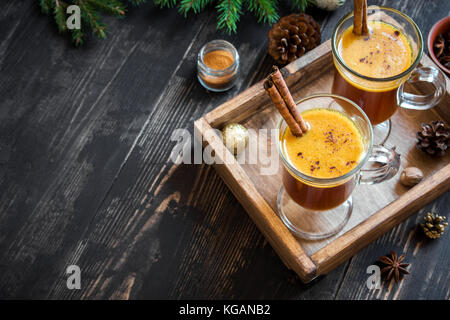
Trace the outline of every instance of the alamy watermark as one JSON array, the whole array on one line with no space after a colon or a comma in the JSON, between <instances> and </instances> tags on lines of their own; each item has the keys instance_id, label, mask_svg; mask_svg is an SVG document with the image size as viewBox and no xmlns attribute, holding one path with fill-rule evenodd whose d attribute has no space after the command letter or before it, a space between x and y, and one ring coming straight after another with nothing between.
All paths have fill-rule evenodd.
<instances>
[{"instance_id":1,"label":"alamy watermark","mask_svg":"<svg viewBox=\"0 0 450 320\"><path fill-rule=\"evenodd\" d=\"M172 149L170 157L171 161L177 164L233 164L235 163L253 165L259 164L259 173L262 175L272 175L277 174L279 167L279 157L277 149L277 142L279 138L279 129L260 129L258 130L248 129L249 137L247 146L237 150L236 156L228 148L214 148L209 144L202 148L203 138L196 138L186 129L175 129L169 139L176 144ZM203 134L216 142L222 143L221 131L216 129L212 129Z\"/></svg>"},{"instance_id":2,"label":"alamy watermark","mask_svg":"<svg viewBox=\"0 0 450 320\"><path fill-rule=\"evenodd\" d=\"M80 289L81 289L81 270L79 266L75 265L71 265L66 268L66 275L68 275L68 277L66 281L66 285L69 290Z\"/></svg>"},{"instance_id":3,"label":"alamy watermark","mask_svg":"<svg viewBox=\"0 0 450 320\"><path fill-rule=\"evenodd\" d=\"M369 265L366 270L367 274L370 274L366 281L366 285L369 290L374 290L381 289L381 274L380 267L376 265Z\"/></svg>"},{"instance_id":4,"label":"alamy watermark","mask_svg":"<svg viewBox=\"0 0 450 320\"><path fill-rule=\"evenodd\" d=\"M77 5L71 5L67 7L66 12L69 16L66 21L67 28L71 30L76 29L81 29L81 14L80 7Z\"/></svg>"}]
</instances>

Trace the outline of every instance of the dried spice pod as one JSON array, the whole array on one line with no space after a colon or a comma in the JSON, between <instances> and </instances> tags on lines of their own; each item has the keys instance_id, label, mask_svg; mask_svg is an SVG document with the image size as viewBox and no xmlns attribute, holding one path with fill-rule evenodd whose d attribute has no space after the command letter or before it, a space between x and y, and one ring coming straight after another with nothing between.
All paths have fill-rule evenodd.
<instances>
[{"instance_id":1,"label":"dried spice pod","mask_svg":"<svg viewBox=\"0 0 450 320\"><path fill-rule=\"evenodd\" d=\"M447 31L437 36L433 45L433 51L435 55L439 62L447 68L450 68L450 31Z\"/></svg>"},{"instance_id":2,"label":"dried spice pod","mask_svg":"<svg viewBox=\"0 0 450 320\"><path fill-rule=\"evenodd\" d=\"M434 121L430 124L422 124L422 130L418 132L416 136L418 140L417 144L416 144L418 148L431 155L435 155L444 156L447 150L450 145L450 128L447 127L443 121Z\"/></svg>"},{"instance_id":3,"label":"dried spice pod","mask_svg":"<svg viewBox=\"0 0 450 320\"><path fill-rule=\"evenodd\" d=\"M269 38L268 49L269 54L273 57L277 64L283 65L293 61L320 44L321 40L320 27L318 23L309 15L302 13L298 14L293 14L283 17L273 26L268 35Z\"/></svg>"},{"instance_id":4,"label":"dried spice pod","mask_svg":"<svg viewBox=\"0 0 450 320\"><path fill-rule=\"evenodd\" d=\"M439 34L436 39L433 47L434 51L435 54L438 59L440 59L444 52L445 48L445 40L441 33Z\"/></svg>"},{"instance_id":5,"label":"dried spice pod","mask_svg":"<svg viewBox=\"0 0 450 320\"><path fill-rule=\"evenodd\" d=\"M409 274L407 268L410 264L403 262L406 256L407 255L403 254L398 257L394 251L390 251L390 255L380 257L379 259L382 263L386 265L381 271L382 274L388 273L386 277L389 281L393 276L397 284L400 279L400 274Z\"/></svg>"},{"instance_id":6,"label":"dried spice pod","mask_svg":"<svg viewBox=\"0 0 450 320\"><path fill-rule=\"evenodd\" d=\"M418 168L414 167L408 167L403 170L403 171L400 176L400 181L403 185L407 187L411 187L417 184L422 180L424 176L422 171Z\"/></svg>"}]
</instances>

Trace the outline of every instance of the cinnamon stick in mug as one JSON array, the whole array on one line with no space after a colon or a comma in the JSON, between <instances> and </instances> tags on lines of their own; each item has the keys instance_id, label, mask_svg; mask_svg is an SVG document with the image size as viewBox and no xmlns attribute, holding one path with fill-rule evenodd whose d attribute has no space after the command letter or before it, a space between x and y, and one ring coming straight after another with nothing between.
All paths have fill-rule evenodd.
<instances>
[{"instance_id":1,"label":"cinnamon stick in mug","mask_svg":"<svg viewBox=\"0 0 450 320\"><path fill-rule=\"evenodd\" d=\"M368 31L367 18L367 0L354 0L354 9L353 32L358 35L367 35L369 30Z\"/></svg>"},{"instance_id":2,"label":"cinnamon stick in mug","mask_svg":"<svg viewBox=\"0 0 450 320\"><path fill-rule=\"evenodd\" d=\"M367 19L367 0L364 0L363 3L362 21L362 34L365 35L369 34L369 31Z\"/></svg>"},{"instance_id":3,"label":"cinnamon stick in mug","mask_svg":"<svg viewBox=\"0 0 450 320\"><path fill-rule=\"evenodd\" d=\"M294 119L298 124L303 132L307 132L308 128L306 123L297 109L293 98L281 73L277 66L273 66L272 68L273 72L269 75L269 79L271 79L283 98L283 99Z\"/></svg>"},{"instance_id":4,"label":"cinnamon stick in mug","mask_svg":"<svg viewBox=\"0 0 450 320\"><path fill-rule=\"evenodd\" d=\"M302 130L299 125L294 118L291 113L285 102L271 79L266 79L264 82L264 86L265 90L271 99L274 105L283 118L286 122L290 129L293 135L297 136L301 136L303 134Z\"/></svg>"}]
</instances>

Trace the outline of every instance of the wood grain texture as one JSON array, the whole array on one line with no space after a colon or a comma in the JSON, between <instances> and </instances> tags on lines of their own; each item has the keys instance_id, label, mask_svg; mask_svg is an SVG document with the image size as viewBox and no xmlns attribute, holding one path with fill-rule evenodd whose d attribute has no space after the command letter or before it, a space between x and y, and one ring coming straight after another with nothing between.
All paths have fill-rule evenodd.
<instances>
[{"instance_id":1,"label":"wood grain texture","mask_svg":"<svg viewBox=\"0 0 450 320\"><path fill-rule=\"evenodd\" d=\"M449 258L448 232L440 241L426 241L417 233L410 234L427 209L448 215L450 195L446 194L424 208L329 274L304 286L294 272L287 269L214 170L206 165L176 165L167 159L176 142L169 140L173 130L180 127L193 133L193 121L263 78L268 73L273 62L266 52L269 26L259 25L251 15L242 16L238 35L226 36L216 31L216 15L213 8L186 20L174 10L159 10L149 3L138 9L131 8L125 19L105 19L111 31L105 41L93 39L80 49L73 48L69 41L59 36L53 22L40 13L37 1L20 1L4 0L0 14L0 121L0 298L96 299L171 298L368 299L434 298L449 299L449 278L445 263ZM239 50L242 70L237 86L226 93L214 94L203 89L196 79L196 56L203 43L216 38L223 38L232 42ZM414 271L400 286L385 285L379 293L365 288L367 266L392 248L405 249ZM450 4L446 2L401 0L394 6L414 18L425 36L435 21L449 14ZM308 10L321 23L323 39L328 39L336 22L351 8L348 0L344 7L332 13L313 9ZM66 289L65 267L77 263L82 271L82 290ZM291 12L288 4L280 3L282 15ZM369 4L394 5L389 1L369 1Z\"/></svg>"}]
</instances>

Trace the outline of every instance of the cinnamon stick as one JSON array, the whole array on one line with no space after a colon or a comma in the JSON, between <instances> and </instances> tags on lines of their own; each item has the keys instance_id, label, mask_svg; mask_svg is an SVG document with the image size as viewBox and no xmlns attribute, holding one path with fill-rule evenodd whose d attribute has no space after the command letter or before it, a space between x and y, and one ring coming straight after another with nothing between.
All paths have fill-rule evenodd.
<instances>
[{"instance_id":1,"label":"cinnamon stick","mask_svg":"<svg viewBox=\"0 0 450 320\"><path fill-rule=\"evenodd\" d=\"M279 69L274 65L273 71L267 78L264 83L264 88L279 112L289 127L293 135L298 136L302 136L308 129L308 127L297 108L292 96L289 90Z\"/></svg>"},{"instance_id":2,"label":"cinnamon stick","mask_svg":"<svg viewBox=\"0 0 450 320\"><path fill-rule=\"evenodd\" d=\"M302 131L305 132L308 130L307 124L306 123L297 109L293 98L278 67L274 66L272 68L272 72L269 76L280 93L294 119L299 125Z\"/></svg>"},{"instance_id":3,"label":"cinnamon stick","mask_svg":"<svg viewBox=\"0 0 450 320\"><path fill-rule=\"evenodd\" d=\"M368 22L367 17L367 0L364 0L363 3L362 23L362 34L365 35L369 34Z\"/></svg>"},{"instance_id":4,"label":"cinnamon stick","mask_svg":"<svg viewBox=\"0 0 450 320\"><path fill-rule=\"evenodd\" d=\"M264 83L264 87L267 93L271 99L276 108L286 122L290 129L293 135L297 136L301 136L303 133L299 125L295 120L285 102L271 79L266 79Z\"/></svg>"},{"instance_id":5,"label":"cinnamon stick","mask_svg":"<svg viewBox=\"0 0 450 320\"><path fill-rule=\"evenodd\" d=\"M367 35L369 32L367 22L367 0L354 0L354 9L353 32L357 35Z\"/></svg>"}]
</instances>

